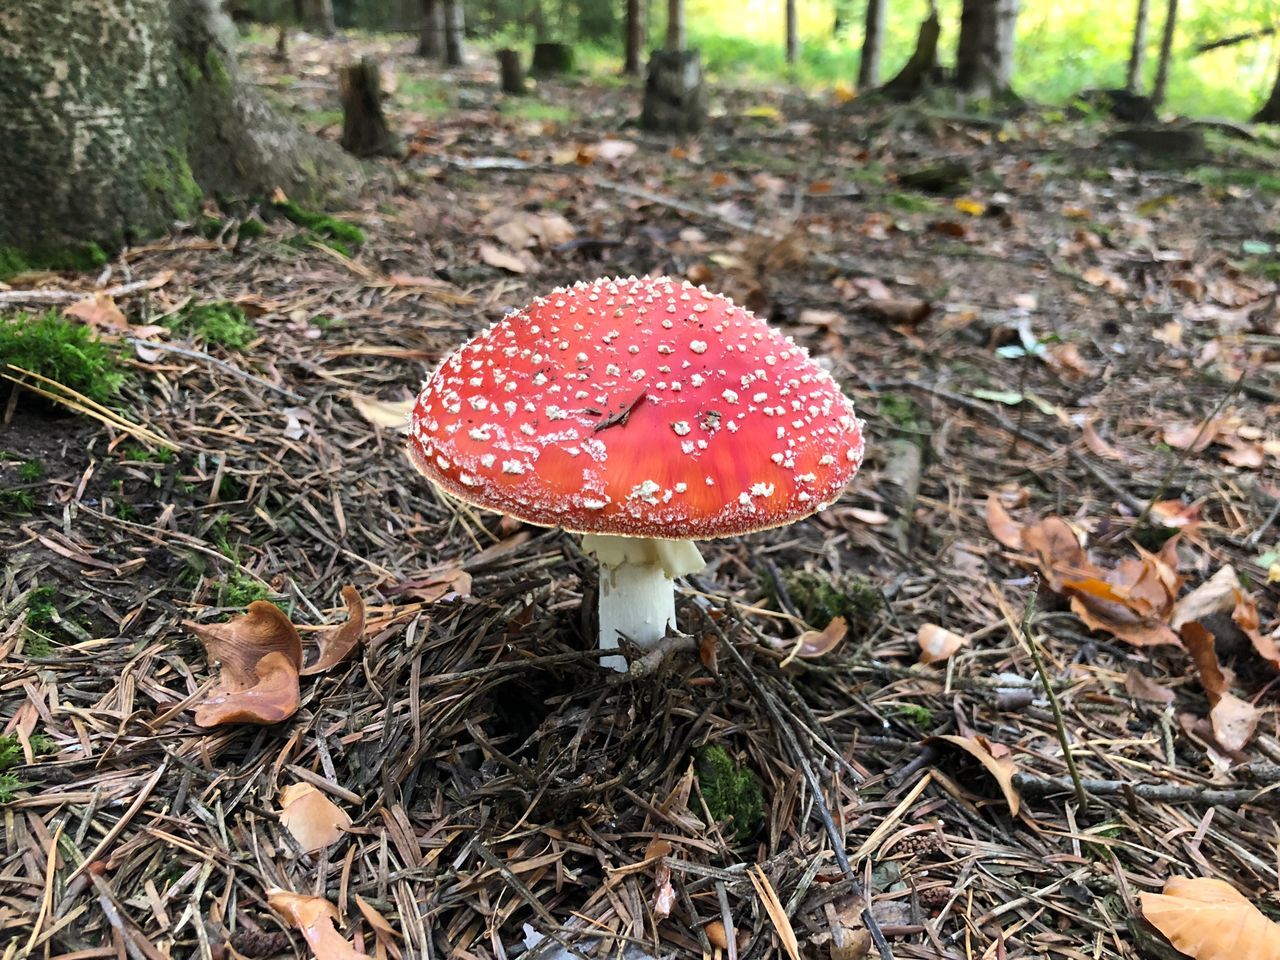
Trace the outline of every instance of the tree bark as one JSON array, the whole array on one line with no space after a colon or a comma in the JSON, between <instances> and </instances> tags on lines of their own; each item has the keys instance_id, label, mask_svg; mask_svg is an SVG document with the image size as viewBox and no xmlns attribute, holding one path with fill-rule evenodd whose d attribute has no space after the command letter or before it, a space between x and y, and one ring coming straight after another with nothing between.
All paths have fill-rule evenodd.
<instances>
[{"instance_id":1,"label":"tree bark","mask_svg":"<svg viewBox=\"0 0 1280 960\"><path fill-rule=\"evenodd\" d=\"M464 63L464 14L462 0L444 0L445 18L445 62L448 67L461 67Z\"/></svg>"},{"instance_id":2,"label":"tree bark","mask_svg":"<svg viewBox=\"0 0 1280 960\"><path fill-rule=\"evenodd\" d=\"M423 19L416 53L426 58L439 59L444 55L444 8L439 0L422 0L422 11Z\"/></svg>"},{"instance_id":3,"label":"tree bark","mask_svg":"<svg viewBox=\"0 0 1280 960\"><path fill-rule=\"evenodd\" d=\"M1149 0L1137 0L1137 6L1131 50L1127 68L1125 89L1133 93L1139 92L1142 68L1145 58L1149 21Z\"/></svg>"},{"instance_id":4,"label":"tree bark","mask_svg":"<svg viewBox=\"0 0 1280 960\"><path fill-rule=\"evenodd\" d=\"M788 65L794 66L797 61L798 53L798 32L796 0L785 0L785 21L786 61Z\"/></svg>"},{"instance_id":5,"label":"tree bark","mask_svg":"<svg viewBox=\"0 0 1280 960\"><path fill-rule=\"evenodd\" d=\"M524 76L520 61L520 51L510 48L505 48L498 51L496 55L499 62L502 93L512 95L522 95L526 92Z\"/></svg>"},{"instance_id":6,"label":"tree bark","mask_svg":"<svg viewBox=\"0 0 1280 960\"><path fill-rule=\"evenodd\" d=\"M626 0L625 37L625 58L623 72L628 75L637 76L642 73L642 52L645 40L645 25L641 0Z\"/></svg>"},{"instance_id":7,"label":"tree bark","mask_svg":"<svg viewBox=\"0 0 1280 960\"><path fill-rule=\"evenodd\" d=\"M961 90L980 96L990 96L1008 92L1011 86L1014 33L1018 9L1017 0L963 0L960 31L957 49L956 84Z\"/></svg>"},{"instance_id":8,"label":"tree bark","mask_svg":"<svg viewBox=\"0 0 1280 960\"><path fill-rule=\"evenodd\" d=\"M235 29L216 0L111 0L69 8L64 0L26 0L4 14L6 37L0 41L0 112L6 128L0 147L0 247L27 254L31 262L92 243L109 250L164 231L175 221L195 218L204 192L236 197L268 196L277 186L299 201L338 184L355 169L339 150L309 136L269 108L253 84L241 79L233 52Z\"/></svg>"},{"instance_id":9,"label":"tree bark","mask_svg":"<svg viewBox=\"0 0 1280 960\"><path fill-rule=\"evenodd\" d=\"M885 0L868 0L865 21L865 30L860 62L857 86L858 90L867 90L875 87L879 80L885 21Z\"/></svg>"},{"instance_id":10,"label":"tree bark","mask_svg":"<svg viewBox=\"0 0 1280 960\"><path fill-rule=\"evenodd\" d=\"M360 157L383 156L397 156L400 152L399 142L389 129L383 112L379 64L370 57L364 57L360 62L344 66L339 73L340 96L343 104L344 122L341 145L347 152Z\"/></svg>"},{"instance_id":11,"label":"tree bark","mask_svg":"<svg viewBox=\"0 0 1280 960\"><path fill-rule=\"evenodd\" d=\"M936 64L938 43L941 30L937 7L931 9L929 17L921 24L916 46L911 57L899 72L878 91L893 100L908 101L919 95L928 85Z\"/></svg>"},{"instance_id":12,"label":"tree bark","mask_svg":"<svg viewBox=\"0 0 1280 960\"><path fill-rule=\"evenodd\" d=\"M304 26L309 31L327 37L332 37L337 33L332 0L305 0L304 7Z\"/></svg>"},{"instance_id":13,"label":"tree bark","mask_svg":"<svg viewBox=\"0 0 1280 960\"><path fill-rule=\"evenodd\" d=\"M686 44L685 13L684 0L668 0L667 6L668 14L666 36L666 50L670 52L680 52L684 51Z\"/></svg>"},{"instance_id":14,"label":"tree bark","mask_svg":"<svg viewBox=\"0 0 1280 960\"><path fill-rule=\"evenodd\" d=\"M1278 69L1276 79L1268 100L1252 118L1253 122L1274 124L1280 122L1280 69Z\"/></svg>"},{"instance_id":15,"label":"tree bark","mask_svg":"<svg viewBox=\"0 0 1280 960\"><path fill-rule=\"evenodd\" d=\"M698 51L678 51L655 50L651 55L640 123L646 129L671 133L691 133L699 131L705 123L707 108L707 99L701 71Z\"/></svg>"},{"instance_id":16,"label":"tree bark","mask_svg":"<svg viewBox=\"0 0 1280 960\"><path fill-rule=\"evenodd\" d=\"M1162 104L1166 94L1168 74L1176 28L1177 8L1178 0L1168 0L1156 74L1151 99L1153 106L1158 107Z\"/></svg>"}]
</instances>

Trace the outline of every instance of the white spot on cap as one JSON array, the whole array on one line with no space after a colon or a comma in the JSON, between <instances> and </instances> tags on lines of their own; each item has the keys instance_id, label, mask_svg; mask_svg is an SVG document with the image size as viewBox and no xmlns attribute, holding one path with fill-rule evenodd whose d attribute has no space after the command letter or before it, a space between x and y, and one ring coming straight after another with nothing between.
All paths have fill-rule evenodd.
<instances>
[{"instance_id":1,"label":"white spot on cap","mask_svg":"<svg viewBox=\"0 0 1280 960\"><path fill-rule=\"evenodd\" d=\"M672 428L678 436L684 436L690 433L691 427L687 421L679 421L672 423Z\"/></svg>"},{"instance_id":2,"label":"white spot on cap","mask_svg":"<svg viewBox=\"0 0 1280 960\"><path fill-rule=\"evenodd\" d=\"M700 354L705 353L708 347L706 342L698 340L690 341L690 349L693 353Z\"/></svg>"}]
</instances>

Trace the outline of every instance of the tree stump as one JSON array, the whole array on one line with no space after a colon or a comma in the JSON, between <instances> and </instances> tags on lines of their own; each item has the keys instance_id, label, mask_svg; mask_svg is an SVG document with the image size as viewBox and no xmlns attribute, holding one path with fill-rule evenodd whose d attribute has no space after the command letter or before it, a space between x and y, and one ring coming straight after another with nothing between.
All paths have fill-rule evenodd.
<instances>
[{"instance_id":1,"label":"tree stump","mask_svg":"<svg viewBox=\"0 0 1280 960\"><path fill-rule=\"evenodd\" d=\"M340 92L343 105L344 121L341 146L356 157L399 155L399 143L388 127L382 110L379 65L371 57L364 57L360 62L344 66L340 72Z\"/></svg>"},{"instance_id":2,"label":"tree stump","mask_svg":"<svg viewBox=\"0 0 1280 960\"><path fill-rule=\"evenodd\" d=\"M568 43L554 42L536 42L534 47L530 72L536 76L549 76L566 74L572 70L574 61L573 49Z\"/></svg>"},{"instance_id":3,"label":"tree stump","mask_svg":"<svg viewBox=\"0 0 1280 960\"><path fill-rule=\"evenodd\" d=\"M526 93L525 83L518 50L510 48L505 48L497 51L497 58L499 63L501 78L501 89L504 94L519 95Z\"/></svg>"},{"instance_id":4,"label":"tree stump","mask_svg":"<svg viewBox=\"0 0 1280 960\"><path fill-rule=\"evenodd\" d=\"M642 113L640 120L641 126L649 130L672 133L691 133L699 131L705 123L707 110L707 97L700 66L700 57L697 50L678 51L656 50L650 56Z\"/></svg>"}]
</instances>

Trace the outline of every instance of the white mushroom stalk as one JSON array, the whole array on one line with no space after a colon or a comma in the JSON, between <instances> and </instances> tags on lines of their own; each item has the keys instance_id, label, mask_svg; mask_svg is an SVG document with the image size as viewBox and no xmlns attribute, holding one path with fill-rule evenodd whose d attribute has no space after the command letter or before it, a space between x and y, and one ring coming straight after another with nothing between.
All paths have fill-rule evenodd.
<instances>
[{"instance_id":1,"label":"white mushroom stalk","mask_svg":"<svg viewBox=\"0 0 1280 960\"><path fill-rule=\"evenodd\" d=\"M706 565L693 541L588 534L583 537L583 551L595 556L599 564L599 649L618 649L620 637L625 636L639 648L648 649L657 645L670 629L675 629L674 580L699 571ZM620 655L601 658L602 666L622 672L628 669L626 658Z\"/></svg>"}]
</instances>

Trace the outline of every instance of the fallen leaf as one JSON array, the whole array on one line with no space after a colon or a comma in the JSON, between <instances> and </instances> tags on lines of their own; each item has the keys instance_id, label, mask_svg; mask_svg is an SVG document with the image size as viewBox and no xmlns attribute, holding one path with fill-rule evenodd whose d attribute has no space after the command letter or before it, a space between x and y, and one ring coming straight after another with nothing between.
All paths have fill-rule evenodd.
<instances>
[{"instance_id":1,"label":"fallen leaf","mask_svg":"<svg viewBox=\"0 0 1280 960\"><path fill-rule=\"evenodd\" d=\"M1213 420L1202 424L1177 424L1164 427L1162 431L1162 439L1169 446L1175 449L1201 452L1209 447L1217 437L1221 421Z\"/></svg>"},{"instance_id":2,"label":"fallen leaf","mask_svg":"<svg viewBox=\"0 0 1280 960\"><path fill-rule=\"evenodd\" d=\"M879 526L889 523L891 518L882 511L870 509L854 507L850 507L845 510L847 514L860 522L869 526Z\"/></svg>"},{"instance_id":3,"label":"fallen leaf","mask_svg":"<svg viewBox=\"0 0 1280 960\"><path fill-rule=\"evenodd\" d=\"M1103 439L1095 430L1092 421L1086 421L1082 428L1082 434L1085 444L1091 452L1100 457L1117 462L1125 462L1129 459L1124 453Z\"/></svg>"},{"instance_id":4,"label":"fallen leaf","mask_svg":"<svg viewBox=\"0 0 1280 960\"><path fill-rule=\"evenodd\" d=\"M822 631L807 630L803 632L795 643L793 653L787 659L794 657L808 659L822 656L833 651L846 638L848 627L844 618L837 616L832 619Z\"/></svg>"},{"instance_id":5,"label":"fallen leaf","mask_svg":"<svg viewBox=\"0 0 1280 960\"><path fill-rule=\"evenodd\" d=\"M351 826L351 818L316 787L308 783L296 783L285 787L280 794L281 813L280 818L281 824L292 834L305 854L315 853L339 841Z\"/></svg>"},{"instance_id":6,"label":"fallen leaf","mask_svg":"<svg viewBox=\"0 0 1280 960\"><path fill-rule=\"evenodd\" d=\"M989 530L1000 543L1011 550L1023 550L1022 534L1024 529L1022 525L1015 522L1001 502L997 494L993 492L988 497L986 507L986 517Z\"/></svg>"},{"instance_id":7,"label":"fallen leaf","mask_svg":"<svg viewBox=\"0 0 1280 960\"><path fill-rule=\"evenodd\" d=\"M1211 706L1209 718L1215 739L1222 748L1232 753L1239 753L1251 738L1262 715L1261 711L1230 693L1228 681L1218 662L1213 635L1199 622L1193 621L1182 624L1181 635L1185 646L1192 655Z\"/></svg>"},{"instance_id":8,"label":"fallen leaf","mask_svg":"<svg viewBox=\"0 0 1280 960\"><path fill-rule=\"evenodd\" d=\"M1124 685L1126 690L1133 698L1169 705L1174 699L1174 694L1172 690L1157 683L1153 680L1131 667L1126 674Z\"/></svg>"},{"instance_id":9,"label":"fallen leaf","mask_svg":"<svg viewBox=\"0 0 1280 960\"><path fill-rule=\"evenodd\" d=\"M222 624L203 625L184 620L183 626L202 641L210 663L219 663L221 670L218 682L203 701L195 705L195 721L199 726L210 727L230 723L274 724L292 716L301 704L298 680L302 657L301 641L296 630L283 612L272 603L260 600L251 603L246 613Z\"/></svg>"},{"instance_id":10,"label":"fallen leaf","mask_svg":"<svg viewBox=\"0 0 1280 960\"><path fill-rule=\"evenodd\" d=\"M1256 601L1240 585L1239 579L1232 565L1226 564L1208 580L1198 586L1178 600L1174 607L1170 621L1171 628L1180 631L1184 624L1191 622L1201 622L1216 615L1228 614L1239 629L1248 637L1256 652L1276 670L1280 670L1280 649L1272 638L1262 635Z\"/></svg>"},{"instance_id":11,"label":"fallen leaf","mask_svg":"<svg viewBox=\"0 0 1280 960\"><path fill-rule=\"evenodd\" d=\"M1020 807L1020 796L1013 784L1013 777L1016 772L1016 764L1008 747L991 741L983 736L966 737L957 735L942 735L926 738L925 743L948 743L964 751L979 761L996 780L1012 815L1017 817Z\"/></svg>"},{"instance_id":12,"label":"fallen leaf","mask_svg":"<svg viewBox=\"0 0 1280 960\"><path fill-rule=\"evenodd\" d=\"M525 274L528 270L527 265L518 257L491 244L481 243L479 247L479 256L488 265L517 274Z\"/></svg>"},{"instance_id":13,"label":"fallen leaf","mask_svg":"<svg viewBox=\"0 0 1280 960\"><path fill-rule=\"evenodd\" d=\"M1139 896L1143 917L1165 937L1178 951L1197 960L1280 960L1280 926L1266 917L1249 901L1233 887L1219 879L1172 877L1167 881L1161 894L1141 892Z\"/></svg>"},{"instance_id":14,"label":"fallen leaf","mask_svg":"<svg viewBox=\"0 0 1280 960\"><path fill-rule=\"evenodd\" d=\"M967 638L932 623L926 623L919 628L916 639L921 651L918 663L925 665L946 660L968 643Z\"/></svg>"},{"instance_id":15,"label":"fallen leaf","mask_svg":"<svg viewBox=\"0 0 1280 960\"><path fill-rule=\"evenodd\" d=\"M859 305L864 313L891 323L913 326L923 322L932 313L933 307L929 302L915 299L869 299Z\"/></svg>"},{"instance_id":16,"label":"fallen leaf","mask_svg":"<svg viewBox=\"0 0 1280 960\"><path fill-rule=\"evenodd\" d=\"M114 332L128 331L129 327L128 321L110 296L102 292L97 292L93 296L77 302L63 311L65 315L79 320L91 326Z\"/></svg>"},{"instance_id":17,"label":"fallen leaf","mask_svg":"<svg viewBox=\"0 0 1280 960\"><path fill-rule=\"evenodd\" d=\"M316 640L319 650L317 660L299 670L302 677L319 673L342 661L361 640L365 630L365 610L363 600L353 586L343 586L341 593L347 608L348 618L344 623L320 634Z\"/></svg>"},{"instance_id":18,"label":"fallen leaf","mask_svg":"<svg viewBox=\"0 0 1280 960\"><path fill-rule=\"evenodd\" d=\"M423 576L404 580L389 588L387 592L393 595L406 595L427 604L434 603L451 596L465 597L470 595L472 577L468 572L456 567L431 572Z\"/></svg>"},{"instance_id":19,"label":"fallen leaf","mask_svg":"<svg viewBox=\"0 0 1280 960\"><path fill-rule=\"evenodd\" d=\"M376 938L396 959L402 955L397 943L400 935L385 918L359 895L355 894L354 899L357 906L365 920L373 930Z\"/></svg>"},{"instance_id":20,"label":"fallen leaf","mask_svg":"<svg viewBox=\"0 0 1280 960\"><path fill-rule=\"evenodd\" d=\"M386 401L370 396L354 393L351 398L353 406L365 419L377 426L396 430L407 434L409 427L409 416L416 402L413 398L394 401Z\"/></svg>"},{"instance_id":21,"label":"fallen leaf","mask_svg":"<svg viewBox=\"0 0 1280 960\"><path fill-rule=\"evenodd\" d=\"M981 216L987 209L986 204L980 201L969 198L958 198L953 201L953 206L960 212L973 216Z\"/></svg>"},{"instance_id":22,"label":"fallen leaf","mask_svg":"<svg viewBox=\"0 0 1280 960\"><path fill-rule=\"evenodd\" d=\"M278 888L268 889L268 905L287 922L292 925L300 932L310 948L316 960L374 960L367 955L358 952L350 942L344 939L335 927L335 921L340 920L340 914L333 904L322 898L299 894Z\"/></svg>"},{"instance_id":23,"label":"fallen leaf","mask_svg":"<svg viewBox=\"0 0 1280 960\"><path fill-rule=\"evenodd\" d=\"M486 218L484 226L493 237L512 250L518 251L529 247L547 250L574 238L576 231L566 218L554 211L537 211L503 208ZM493 266L503 266L499 263L494 263L486 258Z\"/></svg>"}]
</instances>

